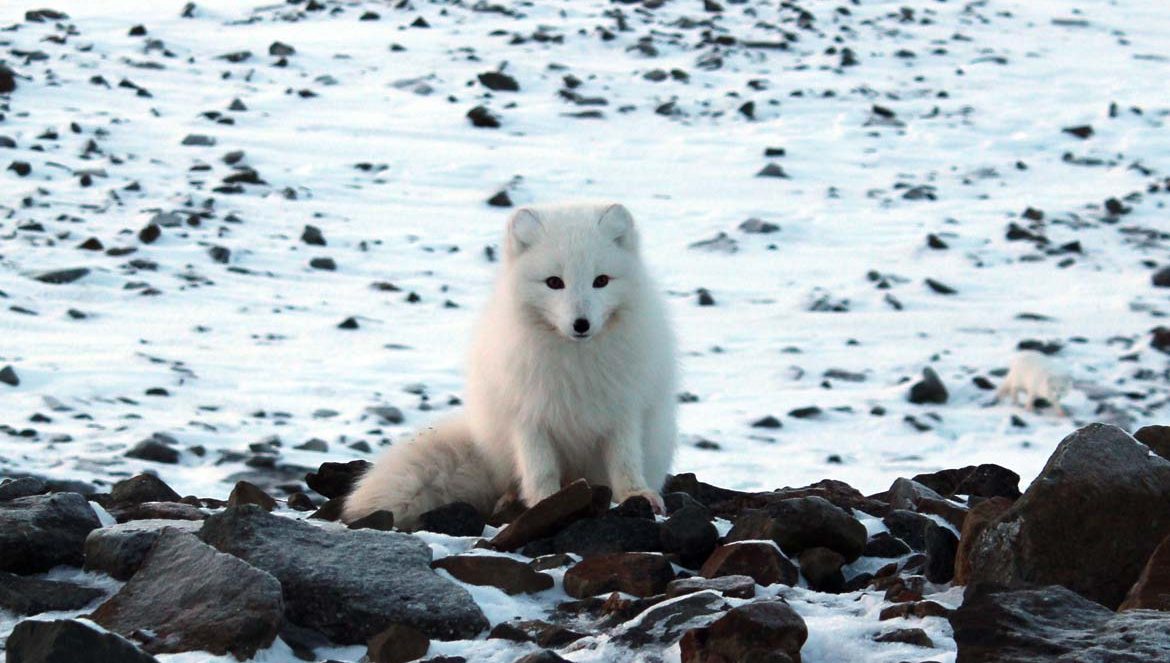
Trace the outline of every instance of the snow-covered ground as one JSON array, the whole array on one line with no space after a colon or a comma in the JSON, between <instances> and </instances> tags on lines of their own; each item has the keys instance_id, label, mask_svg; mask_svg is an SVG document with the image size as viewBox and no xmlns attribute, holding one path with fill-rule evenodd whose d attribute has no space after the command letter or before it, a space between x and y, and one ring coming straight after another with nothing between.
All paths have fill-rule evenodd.
<instances>
[{"instance_id":1,"label":"snow-covered ground","mask_svg":"<svg viewBox=\"0 0 1170 663\"><path fill-rule=\"evenodd\" d=\"M1170 17L1158 3L1021 1L824 3L728 2L710 12L699 2L480 2L324 2L323 7L229 0L201 1L183 18L184 2L57 2L68 21L23 22L43 1L7 0L0 9L1 58L20 75L2 112L0 166L27 161L32 172L0 171L0 368L11 365L21 384L0 388L0 476L21 473L108 483L150 468L182 493L223 498L240 472L289 483L324 461L374 457L379 447L442 414L461 393L463 350L496 265L488 259L509 211L485 203L501 189L517 204L587 197L624 201L641 224L646 255L672 304L688 400L680 409L681 450L675 469L733 489L767 489L835 477L868 493L886 489L895 477L988 461L1008 466L1029 482L1060 439L1080 422L1166 423L1168 356L1150 348L1150 332L1170 309L1167 292L1150 286L1152 267L1170 263L1168 221ZM1025 338L1061 343L1057 359L1077 377L1069 419L998 405L971 378L992 375ZM176 437L184 451L178 466L126 459L125 449L157 431ZM951 390L946 405L910 405L906 389L929 364ZM242 193L215 192L235 170L223 157L236 150L264 183L240 185ZM249 445L274 435L283 443L275 471L248 467ZM149 245L136 236L155 216L175 212L179 223ZM88 267L77 282L55 286L34 279L44 271ZM476 75L503 69L520 91L489 91ZM465 115L480 104L500 117L498 129L473 127ZM405 421L390 425L366 409L387 404L402 409ZM77 248L90 238L135 252L116 256ZM752 217L780 226L771 234L745 234L738 226ZM1010 222L1047 237L1047 243L1006 238ZM307 223L320 228L328 245L310 246L299 239ZM805 661L836 660L823 634ZM328 441L328 453L292 449L313 436ZM282 64L268 49L274 41L295 47ZM784 422L779 430L750 426L769 413ZM787 178L755 176L768 163L781 167ZM823 412L803 420L787 413L808 405ZM213 138L214 146L182 145L192 134ZM322 256L335 260L335 272L309 266ZM957 291L941 295L924 283L928 277ZM698 306L699 288L708 290L716 305ZM225 263L212 258L212 246L230 250ZM1088 139L1063 130L1089 125Z\"/></svg>"}]
</instances>

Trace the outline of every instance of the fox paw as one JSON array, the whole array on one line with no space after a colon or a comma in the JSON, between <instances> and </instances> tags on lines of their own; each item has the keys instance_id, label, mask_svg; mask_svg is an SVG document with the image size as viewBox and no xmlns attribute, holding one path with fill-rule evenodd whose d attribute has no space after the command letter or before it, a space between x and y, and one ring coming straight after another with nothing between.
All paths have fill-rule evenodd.
<instances>
[{"instance_id":1,"label":"fox paw","mask_svg":"<svg viewBox=\"0 0 1170 663\"><path fill-rule=\"evenodd\" d=\"M631 490L618 495L616 500L619 504L632 497L640 496L646 499L650 504L653 510L656 515L665 515L665 507L663 499L658 492L648 489L641 490Z\"/></svg>"}]
</instances>

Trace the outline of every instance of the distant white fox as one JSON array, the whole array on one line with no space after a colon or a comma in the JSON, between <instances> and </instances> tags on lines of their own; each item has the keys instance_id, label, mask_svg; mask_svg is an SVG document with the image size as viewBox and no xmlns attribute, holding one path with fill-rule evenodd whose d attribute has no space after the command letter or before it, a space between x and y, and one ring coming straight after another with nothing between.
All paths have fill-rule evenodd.
<instances>
[{"instance_id":1,"label":"distant white fox","mask_svg":"<svg viewBox=\"0 0 1170 663\"><path fill-rule=\"evenodd\" d=\"M1018 395L1023 392L1026 398L1025 407L1029 412L1034 410L1034 403L1037 398L1042 398L1063 414L1067 414L1067 410L1060 404L1061 399L1066 395L1072 383L1071 376L1053 361L1040 352L1032 350L1024 350L1017 353L1012 359L1008 373L997 392L997 401L1008 397L1013 404L1018 404Z\"/></svg>"},{"instance_id":2,"label":"distant white fox","mask_svg":"<svg viewBox=\"0 0 1170 663\"><path fill-rule=\"evenodd\" d=\"M617 501L641 494L661 513L660 491L672 461L676 444L676 346L663 303L640 258L638 234L630 213L622 205L582 203L519 209L507 225L502 267L492 296L478 324L469 361L465 412L437 424L408 442L392 446L358 483L346 502L342 518L349 522L380 509L392 511L400 528L413 528L422 513L454 501L465 501L488 514L503 495L516 492L530 506L578 478L611 487Z\"/></svg>"}]
</instances>

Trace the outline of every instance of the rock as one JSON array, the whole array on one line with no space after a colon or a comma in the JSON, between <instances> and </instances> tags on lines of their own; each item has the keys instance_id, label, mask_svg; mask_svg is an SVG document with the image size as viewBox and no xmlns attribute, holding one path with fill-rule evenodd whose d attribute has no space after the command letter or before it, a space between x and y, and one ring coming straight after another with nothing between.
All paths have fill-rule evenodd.
<instances>
[{"instance_id":1,"label":"rock","mask_svg":"<svg viewBox=\"0 0 1170 663\"><path fill-rule=\"evenodd\" d=\"M333 522L339 521L343 510L345 498L341 497L328 500L309 516L310 519L321 520Z\"/></svg>"},{"instance_id":2,"label":"rock","mask_svg":"<svg viewBox=\"0 0 1170 663\"><path fill-rule=\"evenodd\" d=\"M0 571L0 608L16 615L34 615L51 611L80 610L104 595L104 591L95 588L81 586L73 583L36 578L28 578Z\"/></svg>"},{"instance_id":3,"label":"rock","mask_svg":"<svg viewBox=\"0 0 1170 663\"><path fill-rule=\"evenodd\" d=\"M567 594L575 598L582 598L617 591L643 597L662 593L670 581L674 579L674 572L668 559L664 556L650 553L629 552L602 555L591 557L570 568L564 575L564 588Z\"/></svg>"},{"instance_id":4,"label":"rock","mask_svg":"<svg viewBox=\"0 0 1170 663\"><path fill-rule=\"evenodd\" d=\"M526 655L517 659L512 663L571 663L553 651L549 650L542 651Z\"/></svg>"},{"instance_id":5,"label":"rock","mask_svg":"<svg viewBox=\"0 0 1170 663\"><path fill-rule=\"evenodd\" d=\"M296 52L295 47L278 41L274 41L269 47L268 51L271 56L284 57L294 55Z\"/></svg>"},{"instance_id":6,"label":"rock","mask_svg":"<svg viewBox=\"0 0 1170 663\"><path fill-rule=\"evenodd\" d=\"M494 549L504 551L513 551L532 541L550 536L577 520L589 514L593 504L593 491L585 480L579 479L524 511L494 537L489 544Z\"/></svg>"},{"instance_id":7,"label":"rock","mask_svg":"<svg viewBox=\"0 0 1170 663\"><path fill-rule=\"evenodd\" d=\"M104 627L128 637L140 638L143 633L150 634L141 645L149 653L169 653L200 650L222 655L230 652L240 660L251 658L258 650L270 646L280 631L284 610L280 583L270 574L255 568L233 556L218 552L189 533L167 528L163 530L138 571L120 591L96 610L89 618Z\"/></svg>"},{"instance_id":8,"label":"rock","mask_svg":"<svg viewBox=\"0 0 1170 663\"><path fill-rule=\"evenodd\" d=\"M178 464L180 457L180 452L155 437L142 440L124 454L126 457L167 464Z\"/></svg>"},{"instance_id":9,"label":"rock","mask_svg":"<svg viewBox=\"0 0 1170 663\"><path fill-rule=\"evenodd\" d=\"M845 581L842 569L845 563L844 557L835 551L821 547L813 547L800 552L799 561L800 571L807 581L810 589L821 592L838 593L844 591Z\"/></svg>"},{"instance_id":10,"label":"rock","mask_svg":"<svg viewBox=\"0 0 1170 663\"><path fill-rule=\"evenodd\" d=\"M786 554L795 555L810 547L825 547L840 553L849 561L857 559L865 548L867 537L865 526L841 509L820 496L805 497L784 499L768 504L763 510L747 510L739 517L726 537L728 541L757 540L773 540Z\"/></svg>"},{"instance_id":11,"label":"rock","mask_svg":"<svg viewBox=\"0 0 1170 663\"><path fill-rule=\"evenodd\" d=\"M298 491L289 495L286 502L288 507L297 511L312 511L317 508L311 498L303 492Z\"/></svg>"},{"instance_id":12,"label":"rock","mask_svg":"<svg viewBox=\"0 0 1170 663\"><path fill-rule=\"evenodd\" d=\"M1154 287L1170 287L1170 266L1166 266L1156 271L1151 277L1151 282Z\"/></svg>"},{"instance_id":13,"label":"rock","mask_svg":"<svg viewBox=\"0 0 1170 663\"><path fill-rule=\"evenodd\" d=\"M907 544L912 550L922 552L926 550L926 530L933 522L930 518L912 511L899 509L891 512L884 517L882 521L886 526L891 534Z\"/></svg>"},{"instance_id":14,"label":"rock","mask_svg":"<svg viewBox=\"0 0 1170 663\"><path fill-rule=\"evenodd\" d=\"M1112 663L1122 661L1170 661L1170 639L1165 637L1170 625L1170 614L1152 611L1115 613L1059 585L1013 591L990 585L973 585L968 588L962 605L949 616L958 650L957 663Z\"/></svg>"},{"instance_id":15,"label":"rock","mask_svg":"<svg viewBox=\"0 0 1170 663\"><path fill-rule=\"evenodd\" d=\"M771 162L755 174L756 177L789 179L789 176L783 168L783 167L776 163Z\"/></svg>"},{"instance_id":16,"label":"rock","mask_svg":"<svg viewBox=\"0 0 1170 663\"><path fill-rule=\"evenodd\" d=\"M95 529L85 539L84 552L84 567L87 571L104 573L118 580L129 580L139 568L163 530L168 528L195 534L203 524L197 521L175 520L135 520Z\"/></svg>"},{"instance_id":17,"label":"rock","mask_svg":"<svg viewBox=\"0 0 1170 663\"><path fill-rule=\"evenodd\" d=\"M1104 424L1090 424L1063 439L1037 478L1013 506L989 524L970 549L971 582L992 582L1010 587L1024 584L1060 584L1110 608L1119 606L1156 547L1170 532L1170 462L1156 455L1119 428Z\"/></svg>"},{"instance_id":18,"label":"rock","mask_svg":"<svg viewBox=\"0 0 1170 663\"><path fill-rule=\"evenodd\" d=\"M711 578L695 577L678 579L670 582L667 587L665 593L667 598L673 598L696 592L709 591L707 590L718 592L727 597L749 599L755 596L756 581L752 577L745 575L728 575Z\"/></svg>"},{"instance_id":19,"label":"rock","mask_svg":"<svg viewBox=\"0 0 1170 663\"><path fill-rule=\"evenodd\" d=\"M379 531L392 531L394 528L395 519L392 512L384 510L379 510L347 523L349 529L367 529Z\"/></svg>"},{"instance_id":20,"label":"rock","mask_svg":"<svg viewBox=\"0 0 1170 663\"><path fill-rule=\"evenodd\" d=\"M404 663L417 660L425 656L430 646L429 638L418 630L409 626L401 624L393 624L368 640L367 647L367 655L369 663Z\"/></svg>"},{"instance_id":21,"label":"rock","mask_svg":"<svg viewBox=\"0 0 1170 663\"><path fill-rule=\"evenodd\" d=\"M585 634L570 630L564 627L539 620L524 620L515 622L503 622L494 627L489 635L489 639L502 639L525 643L534 643L542 647L562 647L582 638Z\"/></svg>"},{"instance_id":22,"label":"rock","mask_svg":"<svg viewBox=\"0 0 1170 663\"><path fill-rule=\"evenodd\" d=\"M512 77L501 72L485 72L478 74L477 78L482 85L493 91L505 91L514 92L519 91L519 86L516 80Z\"/></svg>"},{"instance_id":23,"label":"rock","mask_svg":"<svg viewBox=\"0 0 1170 663\"><path fill-rule=\"evenodd\" d=\"M258 506L267 511L272 511L276 506L276 500L255 485L243 480L237 482L230 494L228 500L228 506L239 506L245 504L253 504Z\"/></svg>"},{"instance_id":24,"label":"rock","mask_svg":"<svg viewBox=\"0 0 1170 663\"><path fill-rule=\"evenodd\" d=\"M321 231L318 227L311 225L305 225L301 237L301 241L308 245L325 246L327 243Z\"/></svg>"},{"instance_id":25,"label":"rock","mask_svg":"<svg viewBox=\"0 0 1170 663\"><path fill-rule=\"evenodd\" d=\"M41 621L27 620L16 625L6 643L8 663L159 663L156 659L138 649L134 644L115 634L102 631L90 625L74 620Z\"/></svg>"},{"instance_id":26,"label":"rock","mask_svg":"<svg viewBox=\"0 0 1170 663\"><path fill-rule=\"evenodd\" d=\"M57 285L72 283L84 277L90 273L89 268L74 268L70 269L58 270L42 273L35 277L40 282Z\"/></svg>"},{"instance_id":27,"label":"rock","mask_svg":"<svg viewBox=\"0 0 1170 663\"><path fill-rule=\"evenodd\" d=\"M953 579L959 539L951 530L932 521L927 527L925 533L925 546L924 550L928 557L924 574L930 582L941 584L949 582Z\"/></svg>"},{"instance_id":28,"label":"rock","mask_svg":"<svg viewBox=\"0 0 1170 663\"><path fill-rule=\"evenodd\" d=\"M123 523L136 520L149 520L153 519L172 520L200 521L206 518L207 514L199 508L187 503L173 502L144 502L144 503L125 506L116 506L108 509L118 523Z\"/></svg>"},{"instance_id":29,"label":"rock","mask_svg":"<svg viewBox=\"0 0 1170 663\"><path fill-rule=\"evenodd\" d=\"M912 386L908 394L908 399L911 403L920 404L945 404L948 399L948 391L933 368L927 366L923 371L923 379Z\"/></svg>"},{"instance_id":30,"label":"rock","mask_svg":"<svg viewBox=\"0 0 1170 663\"><path fill-rule=\"evenodd\" d=\"M18 498L42 494L48 491L45 483L41 479L34 477L22 477L14 479L7 479L0 483L0 502L7 501Z\"/></svg>"},{"instance_id":31,"label":"rock","mask_svg":"<svg viewBox=\"0 0 1170 663\"><path fill-rule=\"evenodd\" d=\"M100 521L84 497L75 493L56 493L16 498L0 504L0 571L28 574L47 571L58 565L82 566L85 539L89 532L100 527Z\"/></svg>"},{"instance_id":32,"label":"rock","mask_svg":"<svg viewBox=\"0 0 1170 663\"><path fill-rule=\"evenodd\" d=\"M933 648L934 643L922 628L908 628L906 629L898 629L881 633L873 638L874 642L883 643L892 643L909 644L921 647Z\"/></svg>"},{"instance_id":33,"label":"rock","mask_svg":"<svg viewBox=\"0 0 1170 663\"><path fill-rule=\"evenodd\" d=\"M1062 131L1081 139L1086 139L1091 137L1095 133L1091 125L1079 125L1075 126L1062 128Z\"/></svg>"},{"instance_id":34,"label":"rock","mask_svg":"<svg viewBox=\"0 0 1170 663\"><path fill-rule=\"evenodd\" d=\"M432 562L432 568L443 569L460 581L475 585L485 585L497 587L510 595L539 592L552 588L554 584L552 576L533 570L528 564L506 557L490 555L452 555Z\"/></svg>"},{"instance_id":35,"label":"rock","mask_svg":"<svg viewBox=\"0 0 1170 663\"><path fill-rule=\"evenodd\" d=\"M651 644L670 645L678 641L687 630L707 625L729 607L728 603L714 591L702 591L684 595L680 598L665 601L645 611L634 620L626 624L614 638L616 642L632 649L643 648Z\"/></svg>"},{"instance_id":36,"label":"rock","mask_svg":"<svg viewBox=\"0 0 1170 663\"><path fill-rule=\"evenodd\" d=\"M559 553L573 553L588 557L595 555L622 552L656 552L662 550L660 527L654 520L607 515L600 518L583 518L570 524L555 535L553 551Z\"/></svg>"},{"instance_id":37,"label":"rock","mask_svg":"<svg viewBox=\"0 0 1170 663\"><path fill-rule=\"evenodd\" d=\"M489 206L496 207L501 207L505 208L513 206L513 202L506 190L500 190L489 198L486 201Z\"/></svg>"},{"instance_id":38,"label":"rock","mask_svg":"<svg viewBox=\"0 0 1170 663\"><path fill-rule=\"evenodd\" d=\"M1155 425L1153 426L1146 426L1138 430L1134 435L1136 439L1144 444L1161 457L1170 460L1170 426Z\"/></svg>"},{"instance_id":39,"label":"rock","mask_svg":"<svg viewBox=\"0 0 1170 663\"><path fill-rule=\"evenodd\" d=\"M1 383L14 387L20 386L20 381L19 377L12 366L6 366L2 369L0 369L0 383Z\"/></svg>"},{"instance_id":40,"label":"rock","mask_svg":"<svg viewBox=\"0 0 1170 663\"><path fill-rule=\"evenodd\" d=\"M966 495L976 497L1002 497L1014 500L1020 496L1019 485L1020 476L1016 473L995 464L984 464L977 466L968 466L963 468L943 470L929 474L921 474L913 477L913 481L934 490L943 497L950 497L956 495Z\"/></svg>"},{"instance_id":41,"label":"rock","mask_svg":"<svg viewBox=\"0 0 1170 663\"><path fill-rule=\"evenodd\" d=\"M418 529L453 536L481 536L486 523L481 513L473 506L465 502L456 502L429 511L419 516Z\"/></svg>"},{"instance_id":42,"label":"rock","mask_svg":"<svg viewBox=\"0 0 1170 663\"><path fill-rule=\"evenodd\" d=\"M487 108L483 106L476 106L467 113L467 117L474 126L480 128L499 128L501 124L498 116L493 113Z\"/></svg>"},{"instance_id":43,"label":"rock","mask_svg":"<svg viewBox=\"0 0 1170 663\"><path fill-rule=\"evenodd\" d=\"M185 136L181 143L184 146L206 146L208 147L216 145L217 140L213 137L201 134L190 134Z\"/></svg>"},{"instance_id":44,"label":"rock","mask_svg":"<svg viewBox=\"0 0 1170 663\"><path fill-rule=\"evenodd\" d=\"M953 580L956 585L968 585L971 573L971 552L976 542L989 523L994 521L1012 506L1013 501L1003 497L994 497L985 500L974 506L969 512L959 538L959 543L955 556L955 567Z\"/></svg>"},{"instance_id":45,"label":"rock","mask_svg":"<svg viewBox=\"0 0 1170 663\"><path fill-rule=\"evenodd\" d=\"M922 601L912 601L895 604L882 609L879 615L879 622L897 618L916 618L921 619L927 617L946 617L950 615L951 610L934 601L926 600Z\"/></svg>"},{"instance_id":46,"label":"rock","mask_svg":"<svg viewBox=\"0 0 1170 663\"><path fill-rule=\"evenodd\" d=\"M12 69L5 65L0 65L0 94L7 94L13 92L16 88L16 74Z\"/></svg>"},{"instance_id":47,"label":"rock","mask_svg":"<svg viewBox=\"0 0 1170 663\"><path fill-rule=\"evenodd\" d=\"M710 512L704 507L696 504L676 510L662 525L660 531L662 547L664 551L678 555L680 565L690 568L697 568L708 558L717 545L718 533L715 527L710 521Z\"/></svg>"},{"instance_id":48,"label":"rock","mask_svg":"<svg viewBox=\"0 0 1170 663\"><path fill-rule=\"evenodd\" d=\"M319 527L267 513L257 507L249 505L229 508L207 519L200 533L202 539L221 551L233 554L276 577L282 583L287 619L295 624L317 630L339 644L360 644L393 624L411 625L434 639L469 639L488 627L487 620L465 590L434 573L429 566L431 554L428 546L417 538L401 533Z\"/></svg>"},{"instance_id":49,"label":"rock","mask_svg":"<svg viewBox=\"0 0 1170 663\"><path fill-rule=\"evenodd\" d=\"M775 663L801 663L800 650L808 636L808 630L802 618L785 602L778 600L750 603L733 609L707 627L687 631L681 642L681 663L722 663L755 661Z\"/></svg>"},{"instance_id":50,"label":"rock","mask_svg":"<svg viewBox=\"0 0 1170 663\"><path fill-rule=\"evenodd\" d=\"M739 225L739 230L747 234L770 234L780 231L780 226L773 223L764 221L761 219L752 217L746 220Z\"/></svg>"},{"instance_id":51,"label":"rock","mask_svg":"<svg viewBox=\"0 0 1170 663\"><path fill-rule=\"evenodd\" d=\"M792 586L796 584L799 576L796 566L784 556L778 548L770 542L753 540L730 543L718 547L700 568L700 575L706 578L714 578L731 575L744 575L752 577L759 585L768 586L776 583Z\"/></svg>"},{"instance_id":52,"label":"rock","mask_svg":"<svg viewBox=\"0 0 1170 663\"><path fill-rule=\"evenodd\" d=\"M879 532L869 539L862 554L867 557L890 558L900 557L911 552L911 548L902 541L888 532Z\"/></svg>"},{"instance_id":53,"label":"rock","mask_svg":"<svg viewBox=\"0 0 1170 663\"><path fill-rule=\"evenodd\" d=\"M1125 599L1119 607L1119 611L1146 609L1170 612L1170 535L1161 542L1150 557L1138 578L1127 594Z\"/></svg>"},{"instance_id":54,"label":"rock","mask_svg":"<svg viewBox=\"0 0 1170 663\"><path fill-rule=\"evenodd\" d=\"M329 271L336 271L337 267L335 260L329 257L314 257L309 262L309 266L314 269Z\"/></svg>"},{"instance_id":55,"label":"rock","mask_svg":"<svg viewBox=\"0 0 1170 663\"><path fill-rule=\"evenodd\" d=\"M360 460L355 460L346 463L330 462L323 463L316 472L307 474L305 480L309 487L320 494L331 499L347 496L352 490L353 484L372 465L368 461Z\"/></svg>"}]
</instances>

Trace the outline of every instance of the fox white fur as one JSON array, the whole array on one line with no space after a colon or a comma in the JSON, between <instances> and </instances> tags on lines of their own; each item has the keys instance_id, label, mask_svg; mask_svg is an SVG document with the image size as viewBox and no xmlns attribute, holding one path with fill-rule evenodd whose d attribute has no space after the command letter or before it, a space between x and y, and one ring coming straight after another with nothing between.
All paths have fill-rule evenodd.
<instances>
[{"instance_id":1,"label":"fox white fur","mask_svg":"<svg viewBox=\"0 0 1170 663\"><path fill-rule=\"evenodd\" d=\"M660 512L663 503L659 494L672 461L676 444L676 362L674 338L663 303L641 260L638 233L628 209L616 203L580 203L519 209L507 223L502 265L493 293L477 325L469 359L464 412L440 422L409 441L392 446L360 480L346 502L342 516L347 523L378 510L391 510L399 527L414 528L421 513L455 501L465 501L487 514L504 494L518 494L527 505L534 504L579 477L611 488L617 501L641 494Z\"/></svg>"},{"instance_id":2,"label":"fox white fur","mask_svg":"<svg viewBox=\"0 0 1170 663\"><path fill-rule=\"evenodd\" d=\"M1071 385L1071 377L1054 362L1042 353L1032 350L1024 350L1017 353L1012 359L1008 373L997 392L997 401L1009 397L1012 404L1018 404L1018 397L1021 392L1025 394L1025 408L1029 411L1033 411L1036 398L1043 398L1060 412L1067 413L1059 401L1066 395Z\"/></svg>"}]
</instances>

